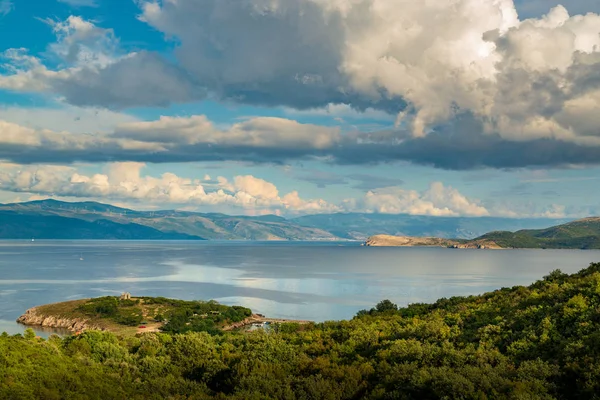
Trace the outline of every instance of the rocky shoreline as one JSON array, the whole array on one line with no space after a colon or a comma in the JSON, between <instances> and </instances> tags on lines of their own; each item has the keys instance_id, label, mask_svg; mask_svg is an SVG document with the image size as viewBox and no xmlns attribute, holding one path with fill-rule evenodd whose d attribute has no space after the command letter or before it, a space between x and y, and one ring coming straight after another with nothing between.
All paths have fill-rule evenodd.
<instances>
[{"instance_id":1,"label":"rocky shoreline","mask_svg":"<svg viewBox=\"0 0 600 400\"><path fill-rule=\"evenodd\" d=\"M69 318L58 316L54 316L48 315L40 311L38 307L34 307L29 309L17 319L17 322L26 326L36 326L50 328L67 330L73 333L82 332L88 330L96 330L107 331L107 329L91 323L90 320L81 318ZM257 323L292 323L307 324L312 321L298 320L292 320L268 318L260 314L253 314L253 315L239 322L227 326L222 329L228 331L239 329ZM149 332L148 329L143 332Z\"/></svg>"},{"instance_id":2,"label":"rocky shoreline","mask_svg":"<svg viewBox=\"0 0 600 400\"><path fill-rule=\"evenodd\" d=\"M87 330L106 330L103 328L92 324L91 325L87 319L82 319L76 318L74 319L57 316L50 316L40 313L36 306L29 309L17 319L17 322L27 326L39 326L51 328L64 329L74 332L81 332Z\"/></svg>"}]
</instances>

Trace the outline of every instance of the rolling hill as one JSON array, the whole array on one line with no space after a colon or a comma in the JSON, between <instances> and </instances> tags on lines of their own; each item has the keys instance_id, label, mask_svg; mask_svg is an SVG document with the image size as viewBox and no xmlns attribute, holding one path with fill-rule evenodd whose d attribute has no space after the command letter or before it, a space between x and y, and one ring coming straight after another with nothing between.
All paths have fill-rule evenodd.
<instances>
[{"instance_id":1,"label":"rolling hill","mask_svg":"<svg viewBox=\"0 0 600 400\"><path fill-rule=\"evenodd\" d=\"M565 249L569 248L574 249L600 249L600 217L591 217L544 229L528 230L522 230L515 232L498 231L489 233L477 239L492 241L504 248L546 248Z\"/></svg>"}]
</instances>

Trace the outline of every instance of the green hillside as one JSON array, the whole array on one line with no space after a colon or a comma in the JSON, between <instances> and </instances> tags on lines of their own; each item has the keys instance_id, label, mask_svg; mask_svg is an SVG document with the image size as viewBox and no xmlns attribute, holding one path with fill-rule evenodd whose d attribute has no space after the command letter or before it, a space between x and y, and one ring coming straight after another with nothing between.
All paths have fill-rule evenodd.
<instances>
[{"instance_id":1,"label":"green hillside","mask_svg":"<svg viewBox=\"0 0 600 400\"><path fill-rule=\"evenodd\" d=\"M5 399L266 399L349 399L597 399L600 389L600 264L593 265L571 276L555 271L528 287L505 288L479 296L444 298L432 304L415 304L402 308L385 299L372 309L360 311L353 320L303 325L283 324L266 331L244 332L224 332L205 326L190 326L201 332L171 333L145 333L134 337L91 331L67 338L38 339L31 330L23 336L0 335L0 398Z\"/></svg>"},{"instance_id":2,"label":"green hillside","mask_svg":"<svg viewBox=\"0 0 600 400\"><path fill-rule=\"evenodd\" d=\"M498 231L489 233L478 238L492 241L505 248L543 248L566 249L600 249L600 217L593 217L575 221L545 229L529 230L522 230L515 232Z\"/></svg>"}]
</instances>

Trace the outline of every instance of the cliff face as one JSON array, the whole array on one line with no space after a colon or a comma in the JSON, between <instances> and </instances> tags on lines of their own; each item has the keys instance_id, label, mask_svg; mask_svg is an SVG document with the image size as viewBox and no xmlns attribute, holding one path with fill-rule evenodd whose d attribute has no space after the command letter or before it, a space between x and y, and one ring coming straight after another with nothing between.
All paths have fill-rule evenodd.
<instances>
[{"instance_id":1,"label":"cliff face","mask_svg":"<svg viewBox=\"0 0 600 400\"><path fill-rule=\"evenodd\" d=\"M45 327L67 329L73 332L88 330L105 330L104 328L91 324L85 319L81 319L77 318L73 319L57 316L43 315L35 306L34 308L29 309L21 316L16 321L20 323L29 326L41 326Z\"/></svg>"}]
</instances>

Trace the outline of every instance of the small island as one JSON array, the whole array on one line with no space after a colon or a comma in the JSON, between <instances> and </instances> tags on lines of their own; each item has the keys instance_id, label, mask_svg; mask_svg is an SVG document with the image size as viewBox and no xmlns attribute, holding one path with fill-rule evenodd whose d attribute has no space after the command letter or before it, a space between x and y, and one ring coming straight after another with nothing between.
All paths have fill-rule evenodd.
<instances>
[{"instance_id":1,"label":"small island","mask_svg":"<svg viewBox=\"0 0 600 400\"><path fill-rule=\"evenodd\" d=\"M420 246L473 249L600 249L600 217L591 217L544 229L522 230L516 232L500 231L491 232L471 240L465 239L449 239L433 237L418 237L383 235L370 236L363 245L368 246L413 247Z\"/></svg>"},{"instance_id":2,"label":"small island","mask_svg":"<svg viewBox=\"0 0 600 400\"><path fill-rule=\"evenodd\" d=\"M25 326L40 326L59 329L65 329L76 334L89 330L106 331L125 336L129 336L149 332L183 333L190 332L206 332L214 334L224 331L231 331L254 325L295 323L306 324L311 321L304 321L268 318L263 315L254 313L248 308L240 306L226 306L214 301L191 301L172 299L161 297L133 297L128 293L123 293L120 297L112 296L76 300L39 306L27 310L17 321Z\"/></svg>"},{"instance_id":3,"label":"small island","mask_svg":"<svg viewBox=\"0 0 600 400\"><path fill-rule=\"evenodd\" d=\"M376 235L367 239L364 246L379 247L433 247L456 248L489 249L502 249L499 245L492 241L488 240L474 240L448 239L432 237L413 237L403 236L381 235Z\"/></svg>"}]
</instances>

